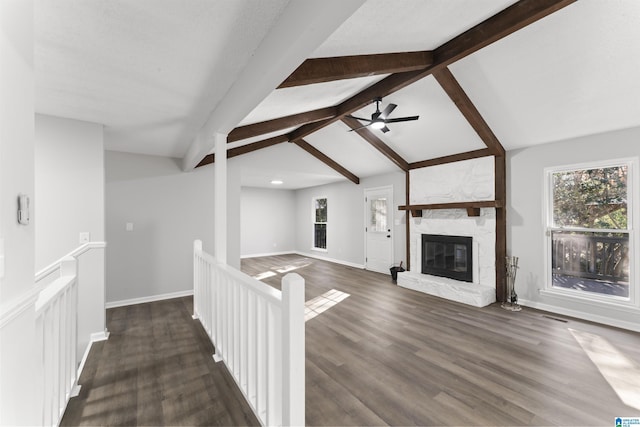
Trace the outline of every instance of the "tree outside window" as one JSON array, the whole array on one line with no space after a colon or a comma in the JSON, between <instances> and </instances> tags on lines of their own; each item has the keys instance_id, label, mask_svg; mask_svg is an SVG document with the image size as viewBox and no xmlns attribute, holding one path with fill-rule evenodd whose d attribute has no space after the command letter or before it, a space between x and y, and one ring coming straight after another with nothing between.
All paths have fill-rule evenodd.
<instances>
[{"instance_id":1,"label":"tree outside window","mask_svg":"<svg viewBox=\"0 0 640 427\"><path fill-rule=\"evenodd\" d=\"M327 244L326 240L327 234L327 212L328 214L327 198L314 198L314 219L313 248L318 249L327 249Z\"/></svg>"},{"instance_id":2,"label":"tree outside window","mask_svg":"<svg viewBox=\"0 0 640 427\"><path fill-rule=\"evenodd\" d=\"M622 164L616 166L587 168L572 170L553 171L550 175L552 205L550 222L552 286L556 288L564 288L598 295L629 298L629 230L628 199L629 195L627 182L629 165Z\"/></svg>"}]
</instances>

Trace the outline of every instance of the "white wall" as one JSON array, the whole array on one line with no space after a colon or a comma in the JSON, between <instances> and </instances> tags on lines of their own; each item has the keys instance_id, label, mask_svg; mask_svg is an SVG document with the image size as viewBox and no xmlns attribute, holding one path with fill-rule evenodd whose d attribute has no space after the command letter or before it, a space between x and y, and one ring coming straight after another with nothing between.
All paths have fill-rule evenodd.
<instances>
[{"instance_id":1,"label":"white wall","mask_svg":"<svg viewBox=\"0 0 640 427\"><path fill-rule=\"evenodd\" d=\"M104 229L104 157L103 126L99 124L37 114L35 120L35 186L36 196L33 207L38 216L35 230L36 234L36 270L43 268L79 246L79 232L90 232L91 241L104 241L105 236Z\"/></svg>"},{"instance_id":2,"label":"white wall","mask_svg":"<svg viewBox=\"0 0 640 427\"><path fill-rule=\"evenodd\" d=\"M212 167L202 167L188 173L181 171L179 159L106 151L105 155L106 177L107 294L107 303L115 303L140 298L148 298L168 294L178 294L192 291L193 243L194 239L202 239L206 252L213 253L214 176ZM133 223L133 231L125 231L126 223Z\"/></svg>"},{"instance_id":3,"label":"white wall","mask_svg":"<svg viewBox=\"0 0 640 427\"><path fill-rule=\"evenodd\" d=\"M34 273L35 217L32 213L30 225L19 225L17 221L17 195L22 192L34 199L34 85L33 62L33 0L1 0L0 7L0 238L4 243L0 255L4 257L0 271L0 425L37 425L40 411L39 389L35 375L36 367L35 310Z\"/></svg>"},{"instance_id":4,"label":"white wall","mask_svg":"<svg viewBox=\"0 0 640 427\"><path fill-rule=\"evenodd\" d=\"M296 221L295 212L296 200L294 191L248 187L243 187L241 193L241 206L240 210L241 222L241 253L243 257L264 255L280 253L289 253L295 251L295 225Z\"/></svg>"},{"instance_id":5,"label":"white wall","mask_svg":"<svg viewBox=\"0 0 640 427\"><path fill-rule=\"evenodd\" d=\"M350 182L344 182L303 189L296 191L296 251L301 253L328 259L360 267L364 266L365 249L364 244L364 189L392 185L394 197L394 219L400 219L400 225L394 225L392 231L394 235L394 256L396 265L402 260L406 263L405 233L406 216L404 212L397 211L397 206L405 204L405 174L401 172L393 173L364 178L356 185ZM318 196L327 196L328 203L327 252L313 252L312 247L312 199Z\"/></svg>"},{"instance_id":6,"label":"white wall","mask_svg":"<svg viewBox=\"0 0 640 427\"><path fill-rule=\"evenodd\" d=\"M593 304L573 298L564 298L547 294L543 291L546 287L544 235L544 175L543 170L547 167L640 156L640 128L625 130L582 137L561 142L511 151L507 152L507 247L508 253L520 257L519 268L516 280L516 291L524 304L551 311L634 329L640 331L640 309L631 309ZM639 259L640 245L637 238L635 244L636 258L632 263L632 286L638 286L640 265ZM635 227L638 234L638 219L640 212L636 212ZM634 194L637 203L640 194L636 188ZM637 177L640 171L634 171Z\"/></svg>"},{"instance_id":7,"label":"white wall","mask_svg":"<svg viewBox=\"0 0 640 427\"><path fill-rule=\"evenodd\" d=\"M98 124L38 114L35 118L35 195L33 209L38 218L35 227L35 266L38 271L80 246L79 232L90 232L90 240L100 242L105 241L104 156L103 125ZM93 334L103 333L106 329L105 308L105 258L103 249L95 249L78 257L79 274L78 355L81 359Z\"/></svg>"}]
</instances>

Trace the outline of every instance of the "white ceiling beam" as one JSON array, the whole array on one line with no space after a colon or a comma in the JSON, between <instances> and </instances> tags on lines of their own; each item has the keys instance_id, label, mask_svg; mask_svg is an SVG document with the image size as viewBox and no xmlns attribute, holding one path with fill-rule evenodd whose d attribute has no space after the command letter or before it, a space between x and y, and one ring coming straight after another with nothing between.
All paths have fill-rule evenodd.
<instances>
[{"instance_id":1,"label":"white ceiling beam","mask_svg":"<svg viewBox=\"0 0 640 427\"><path fill-rule=\"evenodd\" d=\"M192 170L214 147L214 134L227 134L303 62L348 18L363 4L366 0L326 0L321 2L291 1L287 6L276 23L267 34L255 53L222 100L215 107L183 158L183 167L185 171Z\"/></svg>"}]
</instances>

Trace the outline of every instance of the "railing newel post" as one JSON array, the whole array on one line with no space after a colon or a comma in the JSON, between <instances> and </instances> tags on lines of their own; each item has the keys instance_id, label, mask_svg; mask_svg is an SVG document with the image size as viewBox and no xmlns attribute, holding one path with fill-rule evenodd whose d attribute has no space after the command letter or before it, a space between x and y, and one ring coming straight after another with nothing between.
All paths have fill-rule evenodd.
<instances>
[{"instance_id":1,"label":"railing newel post","mask_svg":"<svg viewBox=\"0 0 640 427\"><path fill-rule=\"evenodd\" d=\"M283 353L282 357L283 375L283 395L282 424L288 426L305 424L305 323L304 319L305 303L305 281L298 273L289 273L282 280L282 303Z\"/></svg>"}]
</instances>

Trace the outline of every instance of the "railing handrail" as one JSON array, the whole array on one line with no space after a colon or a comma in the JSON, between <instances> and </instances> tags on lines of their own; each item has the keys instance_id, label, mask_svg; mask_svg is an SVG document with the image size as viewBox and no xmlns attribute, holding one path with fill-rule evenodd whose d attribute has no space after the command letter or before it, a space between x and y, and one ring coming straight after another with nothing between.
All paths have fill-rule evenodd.
<instances>
[{"instance_id":1,"label":"railing handrail","mask_svg":"<svg viewBox=\"0 0 640 427\"><path fill-rule=\"evenodd\" d=\"M106 247L107 243L103 241L96 241L94 242L89 242L81 245L69 253L45 267L39 271L35 275L35 282L38 283L39 282L60 268L60 266L65 259L71 257L75 258L79 256L92 249L98 249Z\"/></svg>"},{"instance_id":2,"label":"railing handrail","mask_svg":"<svg viewBox=\"0 0 640 427\"><path fill-rule=\"evenodd\" d=\"M194 319L198 319L215 347L214 360L223 362L256 416L262 425L304 425L305 413L305 371L304 278L296 273L289 273L282 278L282 291L274 288L216 259L202 250L202 242L198 239L194 243Z\"/></svg>"},{"instance_id":3,"label":"railing handrail","mask_svg":"<svg viewBox=\"0 0 640 427\"><path fill-rule=\"evenodd\" d=\"M218 262L215 257L202 250L197 250L197 254L207 261L208 261L217 266L221 270L239 282L244 286L257 293L266 300L271 303L278 304L282 304L282 296L281 292L274 288L226 264Z\"/></svg>"},{"instance_id":4,"label":"railing handrail","mask_svg":"<svg viewBox=\"0 0 640 427\"><path fill-rule=\"evenodd\" d=\"M623 258L629 249L629 237L620 237L563 233L564 230L553 234L552 242L554 254L552 260L553 273L589 279L599 279L617 282L629 280L628 259ZM598 244L602 244L602 249L597 248Z\"/></svg>"},{"instance_id":5,"label":"railing handrail","mask_svg":"<svg viewBox=\"0 0 640 427\"><path fill-rule=\"evenodd\" d=\"M77 278L77 271L71 269L65 268L66 262L71 262L74 268L75 266L75 257L66 257L60 260L61 270L61 276L53 282L42 289L39 294L38 298L35 303L36 316L52 301L69 286L72 285Z\"/></svg>"}]
</instances>

